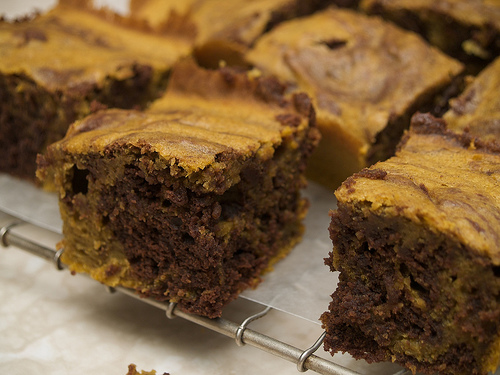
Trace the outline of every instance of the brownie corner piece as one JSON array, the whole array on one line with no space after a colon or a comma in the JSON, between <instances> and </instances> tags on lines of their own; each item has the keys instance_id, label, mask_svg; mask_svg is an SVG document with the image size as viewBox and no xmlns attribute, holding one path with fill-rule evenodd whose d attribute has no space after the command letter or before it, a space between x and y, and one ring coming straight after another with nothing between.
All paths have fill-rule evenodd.
<instances>
[{"instance_id":1,"label":"brownie corner piece","mask_svg":"<svg viewBox=\"0 0 500 375\"><path fill-rule=\"evenodd\" d=\"M72 125L65 138L49 147L46 155L40 158L39 176L53 176L59 191L65 250L62 260L74 271L90 273L94 278L108 285L122 285L137 290L141 295L176 303L185 311L210 317L220 316L223 307L243 290L258 285L262 273L270 269L277 260L285 256L300 239L303 232L302 220L308 205L299 192L305 186L304 165L317 140L312 106L304 96L285 98L279 88L262 79L224 69L213 71L199 69L193 64L181 64L172 73L170 89L160 103L143 112L128 110L107 110L96 113Z\"/></svg>"},{"instance_id":2,"label":"brownie corner piece","mask_svg":"<svg viewBox=\"0 0 500 375\"><path fill-rule=\"evenodd\" d=\"M371 362L388 361L396 362L416 372L427 374L485 374L496 369L500 358L500 277L500 183L500 153L492 143L475 141L470 135L454 133L446 129L446 123L431 116L421 114L414 116L411 130L404 138L396 156L353 175L336 192L339 208L332 213L330 229L333 249L327 261L332 270L340 271L339 283L328 309L320 318L326 331L325 349L331 352L346 351L354 356Z\"/></svg>"}]
</instances>

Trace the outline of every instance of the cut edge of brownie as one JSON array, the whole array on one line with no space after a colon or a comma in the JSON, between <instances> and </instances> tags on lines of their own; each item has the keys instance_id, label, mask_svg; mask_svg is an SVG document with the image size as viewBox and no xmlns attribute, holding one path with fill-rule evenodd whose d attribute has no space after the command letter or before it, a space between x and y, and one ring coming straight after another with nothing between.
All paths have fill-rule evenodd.
<instances>
[{"instance_id":1,"label":"cut edge of brownie","mask_svg":"<svg viewBox=\"0 0 500 375\"><path fill-rule=\"evenodd\" d=\"M453 374L485 374L489 371L496 369L500 342L490 335L494 331L498 331L499 303L491 308L491 294L493 290L499 291L498 284L490 281L498 278L500 266L494 264L486 257L478 255L471 257L463 246L439 234L428 235L426 228L416 228L414 222L404 223L397 219L392 220L376 215L364 215L362 207L356 213L340 205L337 213L332 215L331 238L335 239L339 253L330 256L344 259L344 265L337 267L335 260L328 260L327 264L334 270L340 270L339 287L332 296L329 312L322 314L321 320L328 333L325 339L325 350L333 352L346 351L356 358L362 358L370 362L390 361L399 363L415 372ZM417 235L425 241L419 248L405 242ZM447 332L446 325L462 326L464 333L455 335L455 331ZM348 241L352 244L345 247L338 243ZM400 247L396 253L392 250L395 243ZM467 299L461 297L464 292L471 294ZM486 355L487 363L477 362L477 358L483 360ZM477 316L477 321L471 321L469 316ZM435 314L431 319L427 314ZM355 225L364 222L362 226Z\"/></svg>"},{"instance_id":2,"label":"cut edge of brownie","mask_svg":"<svg viewBox=\"0 0 500 375\"><path fill-rule=\"evenodd\" d=\"M0 171L35 182L36 160L36 155L44 151L48 145L62 138L68 129L69 124L92 112L106 107L129 108L145 108L151 100L160 96L166 87L169 72L155 74L150 66L137 64L131 67L131 76L124 79L108 77L100 84L94 84L83 87L74 88L71 92L51 91L44 89L24 74L0 74L0 95L2 111L0 118L0 127L4 135L0 141L0 146L4 151L5 157L0 158ZM131 95L123 95L124 91Z\"/></svg>"},{"instance_id":3,"label":"cut edge of brownie","mask_svg":"<svg viewBox=\"0 0 500 375\"><path fill-rule=\"evenodd\" d=\"M375 141L368 151L366 156L367 166L372 165L379 161L385 160L394 155L403 136L410 126L415 114L428 112L434 116L439 117L443 115L449 108L449 100L463 91L465 86L465 75L462 73L450 78L450 82L445 82L440 85L436 85L421 93L408 107L403 113L398 116L390 116L386 127L376 134Z\"/></svg>"}]
</instances>

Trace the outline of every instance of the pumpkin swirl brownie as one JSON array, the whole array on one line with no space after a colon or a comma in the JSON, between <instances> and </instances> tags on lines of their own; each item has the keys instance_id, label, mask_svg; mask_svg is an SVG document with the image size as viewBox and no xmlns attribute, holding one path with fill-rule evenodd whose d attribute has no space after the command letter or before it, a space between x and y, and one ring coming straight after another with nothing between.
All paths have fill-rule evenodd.
<instances>
[{"instance_id":1,"label":"pumpkin swirl brownie","mask_svg":"<svg viewBox=\"0 0 500 375\"><path fill-rule=\"evenodd\" d=\"M182 1L172 0L131 0L131 14L134 18L148 22L154 28L161 29L165 22L170 23L172 18L177 19L177 22L189 24L194 28L195 40L195 47L193 53L199 63L207 67L217 68L222 60L229 65L245 65L243 55L255 42L260 36L271 29L276 25L285 20L309 14L332 3L352 4L353 0L310 0L306 1L288 0L186 0Z\"/></svg>"},{"instance_id":2,"label":"pumpkin swirl brownie","mask_svg":"<svg viewBox=\"0 0 500 375\"><path fill-rule=\"evenodd\" d=\"M54 176L59 190L65 249L62 259L74 272L85 272L107 285L121 285L136 289L141 295L177 303L183 310L210 317L219 316L224 306L246 288L257 286L262 273L271 269L275 262L286 255L301 238L308 203L299 193L306 183L304 173L306 160L318 141L319 133L315 127L313 106L306 94L283 95L284 87L274 79L257 78L225 68L213 71L200 69L191 61L184 61L174 69L166 95L145 112L113 109L98 112L72 125L64 139L50 146L45 156L40 156L38 177Z\"/></svg>"},{"instance_id":3,"label":"pumpkin swirl brownie","mask_svg":"<svg viewBox=\"0 0 500 375\"><path fill-rule=\"evenodd\" d=\"M327 312L320 317L326 332L325 349L332 352L347 351L355 357L373 361L394 361L422 374L484 375L496 369L500 356L500 146L447 130L444 121L428 115L419 114L414 117L411 130L405 135L395 156L353 175L335 192L339 208L331 213L330 235L333 242L333 250L325 261L332 270L340 271L339 283Z\"/></svg>"},{"instance_id":4,"label":"pumpkin swirl brownie","mask_svg":"<svg viewBox=\"0 0 500 375\"><path fill-rule=\"evenodd\" d=\"M63 137L70 123L101 107L143 108L164 91L169 71L174 62L189 53L191 43L179 34L159 36L130 20L104 9L94 9L88 1L65 0L46 13L14 22L0 20L0 112L0 171L35 181L36 155L44 150L47 145Z\"/></svg>"},{"instance_id":5,"label":"pumpkin swirl brownie","mask_svg":"<svg viewBox=\"0 0 500 375\"><path fill-rule=\"evenodd\" d=\"M371 14L377 14L403 27L418 33L425 37L429 42L448 54L469 65L471 70L475 72L500 54L500 2L496 0L395 0L362 0L360 6L362 10Z\"/></svg>"},{"instance_id":6,"label":"pumpkin swirl brownie","mask_svg":"<svg viewBox=\"0 0 500 375\"><path fill-rule=\"evenodd\" d=\"M266 74L272 74L308 93L313 99L317 113L318 126L322 134L322 139L310 162L309 177L329 187L338 187L345 178L367 166L392 155L402 133L409 125L410 119L415 111L434 107L436 96L449 86L452 79L462 72L463 65L430 46L418 35L401 29L376 17L371 17L346 9L330 8L307 17L284 22L260 38L247 55L248 61Z\"/></svg>"},{"instance_id":7,"label":"pumpkin swirl brownie","mask_svg":"<svg viewBox=\"0 0 500 375\"><path fill-rule=\"evenodd\" d=\"M466 131L472 136L480 138L484 141L496 142L500 143L500 98L499 94L500 80L500 56L482 71L478 76L473 79L465 90L458 98L454 98L450 100L450 107L449 111L445 113L443 117L446 121L449 129L459 132Z\"/></svg>"}]
</instances>

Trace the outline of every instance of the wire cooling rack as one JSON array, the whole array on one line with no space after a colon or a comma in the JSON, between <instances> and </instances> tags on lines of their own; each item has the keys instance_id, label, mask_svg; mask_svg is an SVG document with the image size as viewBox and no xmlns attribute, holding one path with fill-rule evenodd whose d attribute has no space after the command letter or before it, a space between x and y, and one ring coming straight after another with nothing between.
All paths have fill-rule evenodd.
<instances>
[{"instance_id":1,"label":"wire cooling rack","mask_svg":"<svg viewBox=\"0 0 500 375\"><path fill-rule=\"evenodd\" d=\"M360 373L320 357L314 354L322 344L325 336L325 331L320 336L309 348L301 349L249 328L250 324L254 321L264 317L271 311L273 307L266 307L261 311L246 318L241 324L222 318L211 319L188 313L176 308L176 304L159 302L153 299L140 297L132 290L121 287L107 289L111 293L119 292L165 311L166 319L181 318L204 327L233 339L238 346L249 345L295 364L298 372L313 371L319 374L330 375L361 375ZM26 251L31 254L53 263L57 270L66 270L65 266L60 260L63 249L57 250L35 242L19 233L11 230L17 227L21 227L26 222L8 215L7 223L0 228L0 244L4 247L14 247ZM403 369L392 375L408 375L412 373Z\"/></svg>"}]
</instances>

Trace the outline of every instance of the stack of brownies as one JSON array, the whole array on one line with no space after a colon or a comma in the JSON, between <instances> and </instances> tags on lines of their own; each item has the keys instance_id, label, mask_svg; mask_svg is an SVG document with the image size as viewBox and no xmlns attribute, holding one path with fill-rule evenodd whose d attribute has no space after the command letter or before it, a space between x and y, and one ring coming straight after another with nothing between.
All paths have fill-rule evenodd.
<instances>
[{"instance_id":1,"label":"stack of brownies","mask_svg":"<svg viewBox=\"0 0 500 375\"><path fill-rule=\"evenodd\" d=\"M249 0L131 1L129 15L120 15L85 0L61 0L52 10L17 21L0 20L0 132L0 171L29 180L59 194L63 228L63 261L75 272L84 272L107 285L131 287L142 295L176 303L186 311L214 318L246 288L255 287L278 260L286 256L301 239L308 202L300 195L309 178L335 191L339 209L331 212L330 234L334 248L325 262L334 271L340 271L340 281L328 310L320 318L326 331L325 350L346 352L369 361L396 361L414 372L452 374L485 374L496 369L500 358L500 107L498 92L500 81L500 4L493 0L363 0L359 1L331 0Z\"/></svg>"}]
</instances>

